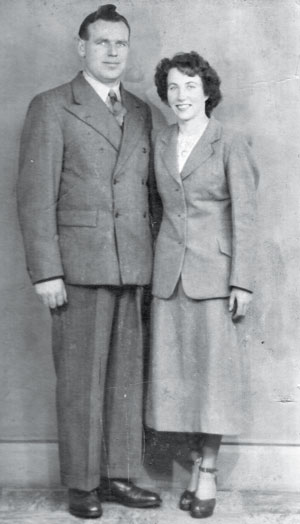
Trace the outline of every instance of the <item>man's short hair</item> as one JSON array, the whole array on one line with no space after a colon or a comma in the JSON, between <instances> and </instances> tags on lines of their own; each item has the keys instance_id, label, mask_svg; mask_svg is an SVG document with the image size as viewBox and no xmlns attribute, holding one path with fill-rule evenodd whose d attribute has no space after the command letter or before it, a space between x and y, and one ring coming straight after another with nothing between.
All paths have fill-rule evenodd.
<instances>
[{"instance_id":1,"label":"man's short hair","mask_svg":"<svg viewBox=\"0 0 300 524\"><path fill-rule=\"evenodd\" d=\"M79 37L83 40L89 40L89 25L97 21L98 20L102 20L112 22L123 22L128 29L130 36L130 26L127 20L123 15L119 14L116 10L116 6L112 4L105 4L107 5L99 6L98 10L88 15L83 21L79 29Z\"/></svg>"}]
</instances>

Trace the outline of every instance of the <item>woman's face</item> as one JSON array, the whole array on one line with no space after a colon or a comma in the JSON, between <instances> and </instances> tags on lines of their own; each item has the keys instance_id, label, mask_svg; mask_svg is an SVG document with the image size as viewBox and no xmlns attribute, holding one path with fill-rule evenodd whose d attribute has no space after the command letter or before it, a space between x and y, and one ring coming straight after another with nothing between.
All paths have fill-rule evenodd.
<instances>
[{"instance_id":1,"label":"woman's face","mask_svg":"<svg viewBox=\"0 0 300 524\"><path fill-rule=\"evenodd\" d=\"M170 106L179 120L186 121L205 116L205 102L208 98L203 91L202 81L199 75L189 76L181 72L176 68L171 68L168 74L167 81L167 98Z\"/></svg>"}]
</instances>

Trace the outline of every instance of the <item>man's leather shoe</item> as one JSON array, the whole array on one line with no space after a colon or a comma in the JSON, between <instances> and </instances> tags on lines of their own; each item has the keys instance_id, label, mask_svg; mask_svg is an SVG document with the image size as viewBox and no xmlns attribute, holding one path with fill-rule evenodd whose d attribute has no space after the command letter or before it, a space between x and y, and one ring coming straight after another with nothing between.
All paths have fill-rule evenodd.
<instances>
[{"instance_id":1,"label":"man's leather shoe","mask_svg":"<svg viewBox=\"0 0 300 524\"><path fill-rule=\"evenodd\" d=\"M97 489L90 491L85 491L74 489L69 489L69 511L72 515L86 519L91 518L97 518L101 517L102 513L102 508Z\"/></svg>"},{"instance_id":2,"label":"man's leather shoe","mask_svg":"<svg viewBox=\"0 0 300 524\"><path fill-rule=\"evenodd\" d=\"M160 506L162 501L158 494L143 489L138 487L130 481L121 479L102 479L99 489L101 501L114 502L130 507L141 508L151 508Z\"/></svg>"}]
</instances>

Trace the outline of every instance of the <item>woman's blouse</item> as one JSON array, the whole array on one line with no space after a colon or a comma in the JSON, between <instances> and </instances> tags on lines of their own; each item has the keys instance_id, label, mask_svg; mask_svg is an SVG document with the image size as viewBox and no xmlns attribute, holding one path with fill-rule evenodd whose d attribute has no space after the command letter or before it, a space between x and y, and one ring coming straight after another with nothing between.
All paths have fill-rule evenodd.
<instances>
[{"instance_id":1,"label":"woman's blouse","mask_svg":"<svg viewBox=\"0 0 300 524\"><path fill-rule=\"evenodd\" d=\"M177 163L180 174L182 170L186 161L196 144L199 140L203 134L204 130L195 134L187 135L182 134L179 129L177 141Z\"/></svg>"}]
</instances>

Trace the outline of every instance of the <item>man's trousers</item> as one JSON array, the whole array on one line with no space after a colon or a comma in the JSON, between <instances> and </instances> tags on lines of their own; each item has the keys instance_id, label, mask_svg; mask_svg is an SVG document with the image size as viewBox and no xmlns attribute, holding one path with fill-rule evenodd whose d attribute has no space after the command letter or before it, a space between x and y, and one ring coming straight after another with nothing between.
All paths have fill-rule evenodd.
<instances>
[{"instance_id":1,"label":"man's trousers","mask_svg":"<svg viewBox=\"0 0 300 524\"><path fill-rule=\"evenodd\" d=\"M89 491L98 486L101 476L113 478L127 478L137 476L141 462L142 446L143 357L143 342L141 313L142 287L126 286L122 287L108 286L95 287L66 285L68 303L53 313L53 344L54 360L57 377L57 406L59 447L62 483L68 487Z\"/></svg>"}]
</instances>

